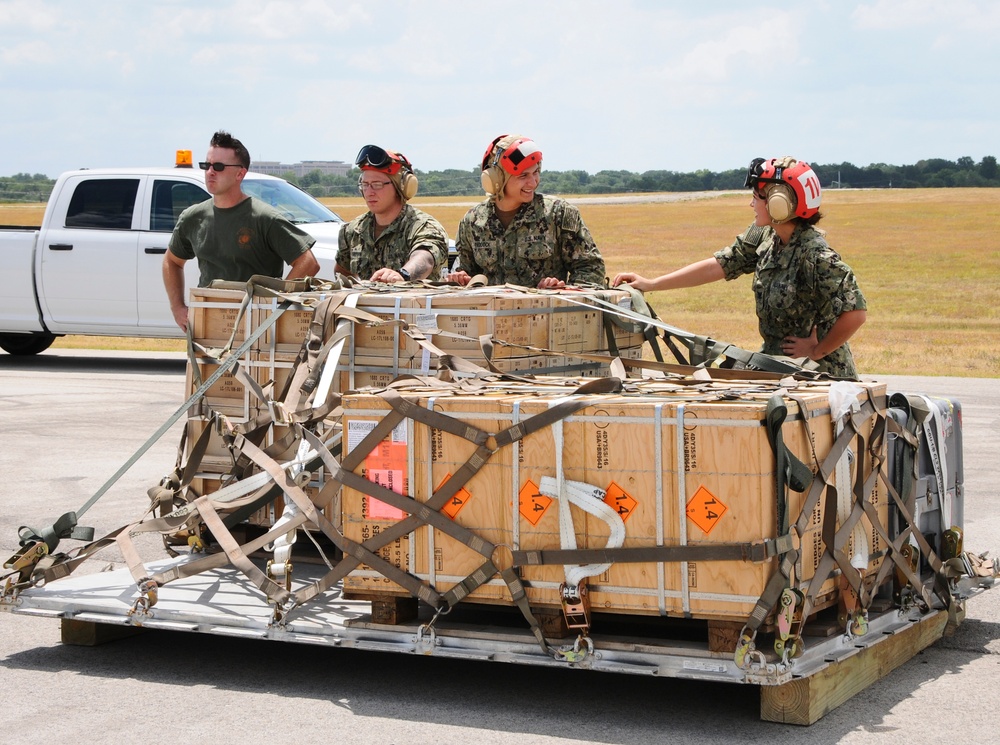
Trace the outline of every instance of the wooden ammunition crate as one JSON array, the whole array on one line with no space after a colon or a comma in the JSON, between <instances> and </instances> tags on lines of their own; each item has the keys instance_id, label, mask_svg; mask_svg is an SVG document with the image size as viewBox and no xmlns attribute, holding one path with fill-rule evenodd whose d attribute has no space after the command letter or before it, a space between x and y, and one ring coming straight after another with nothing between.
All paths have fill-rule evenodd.
<instances>
[{"instance_id":1,"label":"wooden ammunition crate","mask_svg":"<svg viewBox=\"0 0 1000 745\"><path fill-rule=\"evenodd\" d=\"M478 336L486 334L518 346L495 346L494 368L510 375L552 375L607 376L608 364L572 355L602 352L608 348L602 310L592 303L594 297L621 305L629 305L629 295L617 290L591 292L541 293L492 288L475 290L414 289L390 292L358 291L358 307L389 321L399 321L419 329L439 349L485 365ZM402 374L437 375L441 360L402 331L400 323L381 325L354 324L337 365L333 388L338 391L385 387ZM245 295L242 290L192 288L189 299L194 340L205 347L222 348L232 337L234 349L275 312L278 300L256 296L241 317L240 312ZM311 306L305 305L289 307L241 358L238 365L276 401L293 373L296 357L307 337L314 312ZM188 451L211 413L223 414L233 426L249 422L268 411L268 400L259 396L230 369L218 379L190 412ZM201 379L194 375L194 365L188 364L186 387L188 397L219 368L217 360L199 353L195 363ZM220 438L214 435L204 465L209 472L224 472L232 462ZM640 357L642 337L618 329L615 334L622 355ZM523 347L551 348L564 354L543 356ZM265 444L282 437L276 426Z\"/></svg>"},{"instance_id":2,"label":"wooden ammunition crate","mask_svg":"<svg viewBox=\"0 0 1000 745\"><path fill-rule=\"evenodd\" d=\"M443 512L492 543L517 550L560 549L559 502L539 493L542 476L556 477L560 467L565 480L591 485L623 516L627 547L759 542L776 537L775 459L763 424L767 400L777 387L750 383L713 383L699 389L646 382L632 394L588 395L585 409L497 451ZM591 608L614 613L687 616L706 619L746 620L778 564L772 561L705 561L618 563L589 580ZM423 502L472 455L475 448L469 440L406 419L383 445L368 455L356 472ZM526 421L569 392L521 386L512 390L509 382L475 395L412 391L405 394L417 403L493 434ZM425 525L384 551L386 557L443 592L473 572L485 558L453 538ZM786 446L815 470L833 444L827 384L802 384L793 391L806 408L788 399L789 417L782 429ZM342 497L344 533L349 539L366 540L404 517L403 513L360 491L345 487ZM347 449L357 447L363 436L384 416L389 406L380 395L359 393L346 396L343 424ZM825 548L821 531L824 502L821 498L808 522L795 572L796 585L804 591ZM565 576L562 566L525 566L521 571L532 606L559 606L558 588ZM578 548L605 548L610 531L609 524L570 506ZM365 566L345 578L345 591L363 595L375 592L405 594L401 588ZM880 564L884 546L865 517L856 535L867 543L869 558L864 574L872 574ZM496 577L469 595L470 602L509 604L507 587ZM836 601L837 579L829 577L816 597L817 608ZM887 502L880 484L869 497L884 524ZM789 492L790 522L794 523L802 509L805 495ZM870 452L854 453L854 468L872 469ZM884 386L867 385L862 396L884 400Z\"/></svg>"}]
</instances>

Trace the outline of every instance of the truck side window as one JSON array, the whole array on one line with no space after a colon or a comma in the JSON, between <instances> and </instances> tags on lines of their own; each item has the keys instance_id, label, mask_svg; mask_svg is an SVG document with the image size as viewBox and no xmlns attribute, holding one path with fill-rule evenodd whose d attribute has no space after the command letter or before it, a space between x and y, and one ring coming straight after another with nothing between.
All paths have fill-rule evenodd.
<instances>
[{"instance_id":1,"label":"truck side window","mask_svg":"<svg viewBox=\"0 0 1000 745\"><path fill-rule=\"evenodd\" d=\"M171 232L181 212L188 207L201 202L209 198L209 194L202 188L194 184L167 180L155 180L153 185L152 202L152 209L150 221L150 231Z\"/></svg>"},{"instance_id":2,"label":"truck side window","mask_svg":"<svg viewBox=\"0 0 1000 745\"><path fill-rule=\"evenodd\" d=\"M65 228L123 229L127 230L131 228L136 197L139 183L139 179L89 179L78 183L71 199L67 214Z\"/></svg>"}]
</instances>

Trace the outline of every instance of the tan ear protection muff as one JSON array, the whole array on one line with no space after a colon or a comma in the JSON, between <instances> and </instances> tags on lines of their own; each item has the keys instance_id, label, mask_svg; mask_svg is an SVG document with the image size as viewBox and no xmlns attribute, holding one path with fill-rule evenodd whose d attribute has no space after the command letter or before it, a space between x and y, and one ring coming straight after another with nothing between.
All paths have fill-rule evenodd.
<instances>
[{"instance_id":1,"label":"tan ear protection muff","mask_svg":"<svg viewBox=\"0 0 1000 745\"><path fill-rule=\"evenodd\" d=\"M752 160L747 170L744 186L753 190L758 197L764 199L769 217L775 223L783 223L796 217L808 220L819 213L822 191L818 177L807 162L797 160L789 156L769 159L757 158Z\"/></svg>"},{"instance_id":2,"label":"tan ear protection muff","mask_svg":"<svg viewBox=\"0 0 1000 745\"><path fill-rule=\"evenodd\" d=\"M482 162L481 185L485 192L491 195L500 197L509 178L524 173L542 161L542 152L532 140L522 135L502 135L495 139L486 150Z\"/></svg>"},{"instance_id":3,"label":"tan ear protection muff","mask_svg":"<svg viewBox=\"0 0 1000 745\"><path fill-rule=\"evenodd\" d=\"M507 180L506 175L499 164L499 160L504 148L497 145L506 138L510 138L510 135L501 135L494 139L486 150L482 161L481 186L488 195L496 195L501 194Z\"/></svg>"},{"instance_id":4,"label":"tan ear protection muff","mask_svg":"<svg viewBox=\"0 0 1000 745\"><path fill-rule=\"evenodd\" d=\"M394 181L398 178L397 190L404 201L412 199L416 195L418 188L418 180L415 174L409 168L405 168L395 177L391 177Z\"/></svg>"},{"instance_id":5,"label":"tan ear protection muff","mask_svg":"<svg viewBox=\"0 0 1000 745\"><path fill-rule=\"evenodd\" d=\"M768 214L775 223L785 222L795 216L796 202L792 188L784 184L769 184L766 190L766 206Z\"/></svg>"}]
</instances>

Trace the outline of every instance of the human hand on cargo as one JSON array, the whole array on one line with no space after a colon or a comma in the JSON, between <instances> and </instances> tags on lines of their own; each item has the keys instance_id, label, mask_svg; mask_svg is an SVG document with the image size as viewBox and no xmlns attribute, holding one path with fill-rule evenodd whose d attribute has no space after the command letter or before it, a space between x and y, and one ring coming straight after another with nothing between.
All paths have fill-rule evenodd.
<instances>
[{"instance_id":1,"label":"human hand on cargo","mask_svg":"<svg viewBox=\"0 0 1000 745\"><path fill-rule=\"evenodd\" d=\"M443 278L445 282L454 283L464 287L473 279L465 271L459 270L458 271L446 274Z\"/></svg>"},{"instance_id":2,"label":"human hand on cargo","mask_svg":"<svg viewBox=\"0 0 1000 745\"><path fill-rule=\"evenodd\" d=\"M539 289L562 289L566 287L566 282L554 277L546 277L539 281L537 288Z\"/></svg>"},{"instance_id":3,"label":"human hand on cargo","mask_svg":"<svg viewBox=\"0 0 1000 745\"><path fill-rule=\"evenodd\" d=\"M404 277L397 271L392 269L383 267L377 270L371 277L371 281L376 282L388 283L390 284L405 281Z\"/></svg>"},{"instance_id":4,"label":"human hand on cargo","mask_svg":"<svg viewBox=\"0 0 1000 745\"><path fill-rule=\"evenodd\" d=\"M189 317L189 307L183 304L178 306L172 306L171 311L176 324L177 324L182 331L187 332Z\"/></svg>"},{"instance_id":5,"label":"human hand on cargo","mask_svg":"<svg viewBox=\"0 0 1000 745\"><path fill-rule=\"evenodd\" d=\"M612 281L611 286L616 287L623 283L627 283L632 287L642 292L652 289L652 285L651 281L636 273L632 272L621 272L616 275Z\"/></svg>"}]
</instances>

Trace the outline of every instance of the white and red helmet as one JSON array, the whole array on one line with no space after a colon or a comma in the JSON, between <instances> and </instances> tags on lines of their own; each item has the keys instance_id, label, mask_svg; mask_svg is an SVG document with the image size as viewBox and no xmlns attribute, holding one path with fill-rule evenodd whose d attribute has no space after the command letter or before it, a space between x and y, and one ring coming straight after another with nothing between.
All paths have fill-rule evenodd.
<instances>
[{"instance_id":1,"label":"white and red helmet","mask_svg":"<svg viewBox=\"0 0 1000 745\"><path fill-rule=\"evenodd\" d=\"M822 192L818 176L808 163L787 156L769 159L755 158L749 165L744 186L762 194L766 194L768 185L773 184L784 185L791 190L794 199L793 216L807 219L818 213L821 203Z\"/></svg>"},{"instance_id":2,"label":"white and red helmet","mask_svg":"<svg viewBox=\"0 0 1000 745\"><path fill-rule=\"evenodd\" d=\"M512 135L508 134L499 136L492 141L485 151L481 166L482 170L481 179L484 190L490 195L501 195L509 177L519 175L529 170L534 166L541 163L543 155L541 150L533 140L522 135Z\"/></svg>"}]
</instances>

